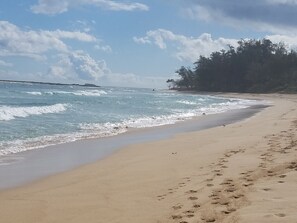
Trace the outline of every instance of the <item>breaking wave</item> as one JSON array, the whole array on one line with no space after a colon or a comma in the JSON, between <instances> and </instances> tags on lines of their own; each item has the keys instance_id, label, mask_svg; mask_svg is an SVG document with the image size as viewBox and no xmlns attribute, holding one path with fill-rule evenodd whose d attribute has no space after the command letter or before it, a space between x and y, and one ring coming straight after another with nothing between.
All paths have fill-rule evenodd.
<instances>
[{"instance_id":1,"label":"breaking wave","mask_svg":"<svg viewBox=\"0 0 297 223\"><path fill-rule=\"evenodd\" d=\"M58 113L62 112L66 110L68 105L66 104L53 104L55 105L44 106L40 106L22 107L0 106L0 121L6 121L11 120L17 118L22 118L27 117L33 115L38 115L54 113Z\"/></svg>"}]
</instances>

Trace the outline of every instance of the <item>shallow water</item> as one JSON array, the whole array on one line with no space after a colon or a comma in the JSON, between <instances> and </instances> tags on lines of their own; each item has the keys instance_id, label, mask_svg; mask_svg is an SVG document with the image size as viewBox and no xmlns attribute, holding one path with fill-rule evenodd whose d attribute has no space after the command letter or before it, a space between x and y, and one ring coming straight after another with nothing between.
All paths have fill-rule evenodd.
<instances>
[{"instance_id":1,"label":"shallow water","mask_svg":"<svg viewBox=\"0 0 297 223\"><path fill-rule=\"evenodd\" d=\"M218 98L220 97L192 94L183 94L171 91L153 91L150 89L142 89L107 87L96 88L77 86L62 86L38 84L0 82L0 156L3 156L62 143L85 139L107 137L123 133L132 128L141 128L159 126L171 124L192 118L196 116L200 116L204 113L209 114L219 113L235 109L245 108L257 102L249 100Z\"/></svg>"}]
</instances>

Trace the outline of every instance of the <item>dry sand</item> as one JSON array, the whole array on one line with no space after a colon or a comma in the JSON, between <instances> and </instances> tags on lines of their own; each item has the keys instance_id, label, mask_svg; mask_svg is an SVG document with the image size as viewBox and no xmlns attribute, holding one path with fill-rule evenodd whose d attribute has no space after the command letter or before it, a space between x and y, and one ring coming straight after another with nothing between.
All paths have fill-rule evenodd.
<instances>
[{"instance_id":1,"label":"dry sand","mask_svg":"<svg viewBox=\"0 0 297 223\"><path fill-rule=\"evenodd\" d=\"M101 161L64 173L56 175L20 188L0 191L0 222L6 223L81 222L135 223L170 222L186 223L199 222L297 222L297 109L297 95L245 95L245 97L267 99L273 102L274 106L268 108L248 119L231 125L223 126L201 131L177 135L173 138L160 141L130 146ZM243 97L243 95L232 95L234 96Z\"/></svg>"}]
</instances>

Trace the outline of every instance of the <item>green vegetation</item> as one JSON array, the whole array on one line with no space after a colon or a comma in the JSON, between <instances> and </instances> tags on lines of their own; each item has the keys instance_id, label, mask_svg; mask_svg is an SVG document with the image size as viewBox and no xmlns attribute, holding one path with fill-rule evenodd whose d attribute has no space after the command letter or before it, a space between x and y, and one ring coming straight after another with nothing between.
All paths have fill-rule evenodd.
<instances>
[{"instance_id":1,"label":"green vegetation","mask_svg":"<svg viewBox=\"0 0 297 223\"><path fill-rule=\"evenodd\" d=\"M269 92L297 92L297 55L296 51L287 51L283 43L274 44L267 38L262 40L242 40L238 42L238 46L236 49L230 45L228 51L223 50L219 52L213 52L208 58L201 56L195 64L194 69L182 67L175 72L181 77L177 80L169 79L167 82L171 88L183 90L226 92L256 92L260 93Z\"/></svg>"}]
</instances>

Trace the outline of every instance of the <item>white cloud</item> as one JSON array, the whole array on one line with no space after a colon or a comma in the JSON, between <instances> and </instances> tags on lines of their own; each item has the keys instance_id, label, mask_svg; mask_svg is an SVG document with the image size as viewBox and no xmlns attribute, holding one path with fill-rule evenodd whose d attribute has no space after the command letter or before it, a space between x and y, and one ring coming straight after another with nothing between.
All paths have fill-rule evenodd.
<instances>
[{"instance_id":1,"label":"white cloud","mask_svg":"<svg viewBox=\"0 0 297 223\"><path fill-rule=\"evenodd\" d=\"M133 37L133 40L137 43L144 44L148 43L146 44L150 44L151 42L149 38L150 37L145 36L147 37L143 37L137 38L139 37Z\"/></svg>"},{"instance_id":2,"label":"white cloud","mask_svg":"<svg viewBox=\"0 0 297 223\"><path fill-rule=\"evenodd\" d=\"M223 38L213 39L210 34L205 33L196 38L191 37L187 37L183 35L178 35L168 30L158 29L159 30L148 31L145 37L138 38L134 37L135 42L144 44L147 43L153 43L161 49L166 49L168 44L171 42L176 43L174 44L175 56L180 60L190 61L192 62L196 61L200 56L209 56L212 52L217 51L228 48L228 45L237 46L237 41L239 40L233 39L227 39Z\"/></svg>"},{"instance_id":3,"label":"white cloud","mask_svg":"<svg viewBox=\"0 0 297 223\"><path fill-rule=\"evenodd\" d=\"M74 29L81 30L86 33L91 32L89 31L93 30L93 25L96 23L92 23L95 21L91 20L93 21L81 20L76 20L76 21L72 23L72 26L76 28Z\"/></svg>"},{"instance_id":4,"label":"white cloud","mask_svg":"<svg viewBox=\"0 0 297 223\"><path fill-rule=\"evenodd\" d=\"M108 45L101 45L103 46L99 45L95 45L95 49L108 53L112 53L112 48Z\"/></svg>"},{"instance_id":5,"label":"white cloud","mask_svg":"<svg viewBox=\"0 0 297 223\"><path fill-rule=\"evenodd\" d=\"M274 43L280 43L280 42L284 43L287 48L287 49L292 50L290 49L295 50L297 50L297 37L295 36L278 35L268 35L264 38L266 38L270 40Z\"/></svg>"},{"instance_id":6,"label":"white cloud","mask_svg":"<svg viewBox=\"0 0 297 223\"><path fill-rule=\"evenodd\" d=\"M72 53L69 57L74 69L78 75L80 79L91 80L99 80L99 78L110 72L104 60L98 61L94 60L90 55L81 51L79 51Z\"/></svg>"},{"instance_id":7,"label":"white cloud","mask_svg":"<svg viewBox=\"0 0 297 223\"><path fill-rule=\"evenodd\" d=\"M47 55L51 55L52 51L58 54L58 63L49 66L48 77L52 77L60 79L67 79L71 80L74 78L84 80L97 80L110 72L104 60L97 61L87 53L83 51L74 50L63 41L66 39L70 39L85 42L91 42L96 43L98 48L101 47L101 50L110 51L112 49L108 46L102 46L98 44L102 41L96 39L95 37L86 33L76 31L72 32L60 30L51 31L43 30L36 31L32 30L23 30L15 25L5 21L0 21L0 56L4 57L7 56L19 56L28 57L36 59L45 59ZM0 66L10 66L12 65L1 60L0 61Z\"/></svg>"},{"instance_id":8,"label":"white cloud","mask_svg":"<svg viewBox=\"0 0 297 223\"><path fill-rule=\"evenodd\" d=\"M31 9L34 13L39 14L59 14L68 11L69 4L68 1L60 0L39 0L37 5L35 5L31 6Z\"/></svg>"},{"instance_id":9,"label":"white cloud","mask_svg":"<svg viewBox=\"0 0 297 223\"><path fill-rule=\"evenodd\" d=\"M53 31L42 30L38 31L30 30L23 30L15 25L6 21L0 21L0 56L24 56L33 58L38 59L44 59L44 53L53 50L65 53L69 51L69 47L63 41L63 39L73 39L78 41L89 42L96 42L97 40L95 37L86 33L78 32L72 32L59 30Z\"/></svg>"},{"instance_id":10,"label":"white cloud","mask_svg":"<svg viewBox=\"0 0 297 223\"><path fill-rule=\"evenodd\" d=\"M81 51L73 51L75 52L70 52L66 54L60 54L60 59L58 63L50 67L48 73L49 76L67 79L72 79L89 80L93 80L98 81L102 77L109 74L110 71L106 64L104 60L97 61L90 56L90 55L85 52Z\"/></svg>"},{"instance_id":11,"label":"white cloud","mask_svg":"<svg viewBox=\"0 0 297 223\"><path fill-rule=\"evenodd\" d=\"M6 61L0 60L0 68L1 66L4 67L12 67L13 65L13 64L5 62Z\"/></svg>"},{"instance_id":12,"label":"white cloud","mask_svg":"<svg viewBox=\"0 0 297 223\"><path fill-rule=\"evenodd\" d=\"M78 31L71 32L69 31L64 31L57 29L59 30L53 31L43 31L43 33L47 35L52 36L59 39L72 39L85 42L96 42L97 40L95 37L87 33Z\"/></svg>"},{"instance_id":13,"label":"white cloud","mask_svg":"<svg viewBox=\"0 0 297 223\"><path fill-rule=\"evenodd\" d=\"M110 86L143 87L162 88L166 88L166 80L169 78L163 77L147 76L130 73L122 74L124 73L113 73L107 66L104 60L97 61L90 57L87 53L81 51L77 51L69 54L68 55L64 54L59 55L59 62L49 68L46 79L54 80L58 80L62 82L68 81L88 81L92 80L101 85Z\"/></svg>"},{"instance_id":14,"label":"white cloud","mask_svg":"<svg viewBox=\"0 0 297 223\"><path fill-rule=\"evenodd\" d=\"M150 9L147 5L135 2L131 3L126 3L110 0L38 0L38 4L31 6L31 9L34 13L39 14L47 14L51 15L58 14L68 11L70 8L82 5L89 5L97 7L108 10L117 11L133 11L137 10L142 11L147 11Z\"/></svg>"}]
</instances>

